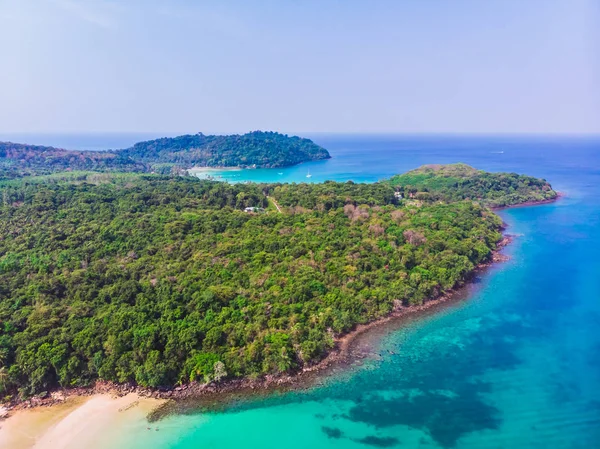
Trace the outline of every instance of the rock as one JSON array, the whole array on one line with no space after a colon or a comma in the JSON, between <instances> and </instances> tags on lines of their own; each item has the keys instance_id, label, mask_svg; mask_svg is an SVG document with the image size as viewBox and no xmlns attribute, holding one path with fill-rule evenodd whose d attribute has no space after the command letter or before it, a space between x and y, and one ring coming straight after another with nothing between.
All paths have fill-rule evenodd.
<instances>
[{"instance_id":1,"label":"rock","mask_svg":"<svg viewBox=\"0 0 600 449\"><path fill-rule=\"evenodd\" d=\"M54 392L52 392L51 395L52 399L56 401L64 401L65 399L65 395L62 393L64 392L56 391Z\"/></svg>"}]
</instances>

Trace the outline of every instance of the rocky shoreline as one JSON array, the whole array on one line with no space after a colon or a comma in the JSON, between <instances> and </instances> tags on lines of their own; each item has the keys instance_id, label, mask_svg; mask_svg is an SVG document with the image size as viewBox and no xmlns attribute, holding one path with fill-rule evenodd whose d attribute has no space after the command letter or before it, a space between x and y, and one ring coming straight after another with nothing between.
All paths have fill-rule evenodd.
<instances>
[{"instance_id":1,"label":"rocky shoreline","mask_svg":"<svg viewBox=\"0 0 600 449\"><path fill-rule=\"evenodd\" d=\"M401 325L407 317L416 317L425 312L460 299L462 290L479 274L492 265L509 259L499 252L513 240L513 236L505 234L497 244L497 248L487 262L478 265L464 282L453 289L427 301L418 306L400 306L386 317L358 326L352 331L336 339L334 349L320 362L292 373L281 375L269 375L255 379L243 378L205 384L194 382L170 388L145 388L130 383L120 384L99 380L92 386L61 389L44 393L22 401L14 400L10 403L0 405L0 420L6 418L14 411L37 407L46 407L62 403L69 397L105 394L121 397L134 392L141 397L170 400L150 414L149 419L154 420L174 411L180 411L181 403L192 402L193 406L183 404L183 408L195 408L199 406L212 409L223 406L236 399L267 394L273 391L302 390L321 383L325 377L339 369L343 369L357 360L373 356L372 351L357 350L359 338L387 323L392 323L396 326Z\"/></svg>"},{"instance_id":2,"label":"rocky shoreline","mask_svg":"<svg viewBox=\"0 0 600 449\"><path fill-rule=\"evenodd\" d=\"M323 378L339 369L344 369L357 360L373 356L373 351L357 349L360 338L388 323L399 326L409 317L414 318L465 297L461 294L477 275L494 264L508 260L500 251L514 240L514 235L504 234L488 261L478 265L464 282L454 288L428 300L419 306L400 306L386 317L358 326L350 332L337 338L334 349L320 362L291 373L280 375L269 375L254 379L247 378L226 380L218 383L203 384L195 382L169 388L145 388L130 383L120 384L99 380L92 386L61 389L43 393L26 400L14 400L10 403L0 404L0 420L7 418L13 411L37 407L45 407L63 403L68 397L107 394L121 397L134 392L141 397L170 400L156 410L148 418L152 420L159 419L166 414L184 409L203 407L212 409L225 406L233 400L251 396L265 395L274 391L302 390L323 382ZM499 208L495 210L551 203L565 196L562 192L557 192L557 196L552 199ZM190 401L192 406L186 405Z\"/></svg>"}]
</instances>

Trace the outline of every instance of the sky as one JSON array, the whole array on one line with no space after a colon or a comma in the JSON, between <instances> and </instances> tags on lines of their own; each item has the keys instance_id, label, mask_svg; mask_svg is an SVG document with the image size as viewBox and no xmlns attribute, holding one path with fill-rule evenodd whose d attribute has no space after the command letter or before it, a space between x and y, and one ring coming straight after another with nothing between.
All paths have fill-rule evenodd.
<instances>
[{"instance_id":1,"label":"sky","mask_svg":"<svg viewBox=\"0 0 600 449\"><path fill-rule=\"evenodd\" d=\"M237 1L131 0L0 0L0 133L125 132L239 133L257 129L288 132L427 133L600 133L600 0L363 0L241 0Z\"/></svg>"}]
</instances>

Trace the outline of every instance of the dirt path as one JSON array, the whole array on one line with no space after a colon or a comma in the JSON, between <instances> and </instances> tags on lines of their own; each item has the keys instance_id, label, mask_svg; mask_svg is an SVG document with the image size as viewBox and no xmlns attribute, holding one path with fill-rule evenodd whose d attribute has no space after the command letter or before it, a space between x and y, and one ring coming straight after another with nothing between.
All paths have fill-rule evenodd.
<instances>
[{"instance_id":1,"label":"dirt path","mask_svg":"<svg viewBox=\"0 0 600 449\"><path fill-rule=\"evenodd\" d=\"M282 211L279 206L275 199L269 196L266 197L274 204L277 209L279 213L282 213Z\"/></svg>"}]
</instances>

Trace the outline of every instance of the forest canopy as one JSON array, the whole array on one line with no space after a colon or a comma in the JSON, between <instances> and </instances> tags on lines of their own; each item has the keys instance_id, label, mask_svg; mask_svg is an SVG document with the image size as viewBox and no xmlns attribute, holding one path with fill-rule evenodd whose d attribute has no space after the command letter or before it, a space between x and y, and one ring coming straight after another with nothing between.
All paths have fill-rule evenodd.
<instances>
[{"instance_id":1,"label":"forest canopy","mask_svg":"<svg viewBox=\"0 0 600 449\"><path fill-rule=\"evenodd\" d=\"M279 167L295 165L304 162L331 158L329 152L308 139L294 136L290 137L281 133L256 131L242 135L230 135L226 136L197 134L193 135L185 135L173 138L164 138L138 143L129 149L121 150L119 155L150 164L161 163L169 163L188 168L193 166L212 167Z\"/></svg>"},{"instance_id":2,"label":"forest canopy","mask_svg":"<svg viewBox=\"0 0 600 449\"><path fill-rule=\"evenodd\" d=\"M490 207L500 207L530 202L538 202L556 199L557 194L546 180L513 173L492 173L478 170L465 164L449 164L447 165L427 165L400 175L393 176L388 182L408 197L430 201L456 201L466 199L477 200Z\"/></svg>"},{"instance_id":3,"label":"forest canopy","mask_svg":"<svg viewBox=\"0 0 600 449\"><path fill-rule=\"evenodd\" d=\"M396 180L370 184L341 183L305 184L230 184L177 176L83 173L64 177L48 177L42 182L7 181L0 184L0 393L28 395L59 386L87 385L98 379L156 387L188 382L288 372L318 361L332 348L336 337L403 306L419 304L465 281L475 267L489 258L501 236L501 219L479 202L466 199L466 193L448 196L448 186L426 185L435 201L400 198L397 189L413 193ZM541 180L528 185L532 195L545 185ZM258 214L243 212L247 207L257 207Z\"/></svg>"}]
</instances>

